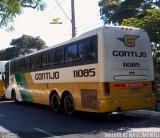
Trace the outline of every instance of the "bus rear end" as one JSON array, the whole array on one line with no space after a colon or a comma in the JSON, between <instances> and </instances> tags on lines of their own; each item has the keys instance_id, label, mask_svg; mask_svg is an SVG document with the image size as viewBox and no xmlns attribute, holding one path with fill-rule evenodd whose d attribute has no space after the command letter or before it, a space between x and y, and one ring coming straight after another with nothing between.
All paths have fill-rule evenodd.
<instances>
[{"instance_id":1,"label":"bus rear end","mask_svg":"<svg viewBox=\"0 0 160 138\"><path fill-rule=\"evenodd\" d=\"M102 84L104 95L105 95L100 102L102 104L101 109L103 111L113 112L114 111L123 111L143 108L154 107L155 105L155 97L153 88L154 76L154 71L153 62L150 43L148 36L145 30L135 28L119 27L113 27L107 28L107 26L104 30L103 59L101 64L103 68L104 77L102 77L103 85Z\"/></svg>"}]
</instances>

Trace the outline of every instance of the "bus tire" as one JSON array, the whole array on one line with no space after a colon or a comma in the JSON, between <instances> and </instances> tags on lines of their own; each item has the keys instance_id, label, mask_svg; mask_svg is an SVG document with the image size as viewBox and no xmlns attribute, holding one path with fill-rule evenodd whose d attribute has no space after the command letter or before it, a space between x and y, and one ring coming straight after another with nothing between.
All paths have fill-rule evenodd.
<instances>
[{"instance_id":1,"label":"bus tire","mask_svg":"<svg viewBox=\"0 0 160 138\"><path fill-rule=\"evenodd\" d=\"M52 93L54 94L51 94L50 100L50 104L51 108L54 112L59 112L60 110L61 104L60 99L57 93Z\"/></svg>"},{"instance_id":2,"label":"bus tire","mask_svg":"<svg viewBox=\"0 0 160 138\"><path fill-rule=\"evenodd\" d=\"M11 96L11 100L12 100L16 103L18 103L18 100L16 98L16 92L13 90L12 89Z\"/></svg>"},{"instance_id":3,"label":"bus tire","mask_svg":"<svg viewBox=\"0 0 160 138\"><path fill-rule=\"evenodd\" d=\"M74 113L75 111L75 107L73 98L71 94L67 94L64 98L64 102L63 100L64 106L64 110L66 114L70 115Z\"/></svg>"}]
</instances>

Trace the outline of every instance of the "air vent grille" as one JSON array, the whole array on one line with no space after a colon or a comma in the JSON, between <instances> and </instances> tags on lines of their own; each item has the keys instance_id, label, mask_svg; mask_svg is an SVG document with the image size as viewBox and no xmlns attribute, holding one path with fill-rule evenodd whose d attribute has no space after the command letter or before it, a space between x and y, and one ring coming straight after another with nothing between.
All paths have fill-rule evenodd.
<instances>
[{"instance_id":1,"label":"air vent grille","mask_svg":"<svg viewBox=\"0 0 160 138\"><path fill-rule=\"evenodd\" d=\"M82 107L86 108L97 109L98 109L98 99L97 90L95 89L81 89L81 99Z\"/></svg>"}]
</instances>

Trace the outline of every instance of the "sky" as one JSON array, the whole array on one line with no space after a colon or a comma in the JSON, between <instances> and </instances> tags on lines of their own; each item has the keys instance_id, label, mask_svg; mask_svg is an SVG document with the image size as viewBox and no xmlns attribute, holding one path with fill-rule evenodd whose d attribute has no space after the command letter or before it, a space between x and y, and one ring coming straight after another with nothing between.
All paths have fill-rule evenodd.
<instances>
[{"instance_id":1,"label":"sky","mask_svg":"<svg viewBox=\"0 0 160 138\"><path fill-rule=\"evenodd\" d=\"M32 9L27 8L23 10L23 13L19 16L16 17L13 23L15 30L15 31L7 33L4 29L0 29L0 50L10 47L10 43L12 39L20 38L23 34L28 35L35 37L40 36L41 39L44 40L47 46L52 46L58 43L64 42L65 41L71 39L72 35L71 21L68 19L71 19L71 0L45 0L45 1L47 5L46 9L43 11L39 11ZM95 28L98 27L103 26L103 22L100 18L99 8L98 3L99 0L75 0L75 12L76 36L77 36L85 32ZM59 22L62 22L62 24L51 24L53 18L60 18ZM65 15L64 13L61 9L56 2L56 1L59 3L65 12Z\"/></svg>"}]
</instances>

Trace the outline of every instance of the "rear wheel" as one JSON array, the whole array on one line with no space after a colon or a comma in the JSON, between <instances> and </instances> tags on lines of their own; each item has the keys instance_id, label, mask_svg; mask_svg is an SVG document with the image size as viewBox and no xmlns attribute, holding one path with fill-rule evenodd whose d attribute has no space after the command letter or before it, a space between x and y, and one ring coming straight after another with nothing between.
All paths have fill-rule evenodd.
<instances>
[{"instance_id":1,"label":"rear wheel","mask_svg":"<svg viewBox=\"0 0 160 138\"><path fill-rule=\"evenodd\" d=\"M60 110L60 105L61 107L60 100L59 96L55 93L54 92L51 96L50 101L50 105L53 111L55 112L59 112Z\"/></svg>"},{"instance_id":2,"label":"rear wheel","mask_svg":"<svg viewBox=\"0 0 160 138\"><path fill-rule=\"evenodd\" d=\"M74 113L75 109L74 101L72 96L70 95L72 94L67 94L64 99L64 110L66 113L66 114L70 115Z\"/></svg>"}]
</instances>

